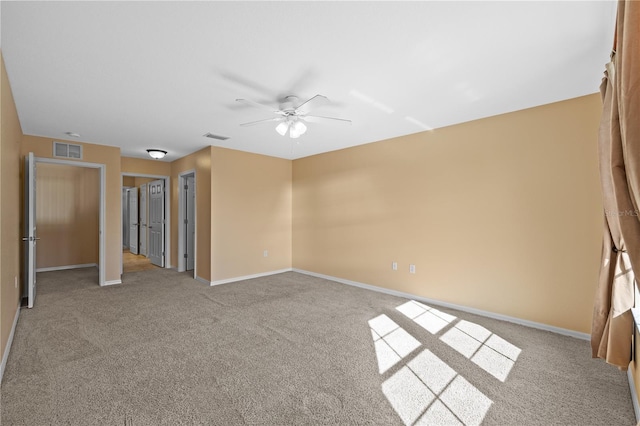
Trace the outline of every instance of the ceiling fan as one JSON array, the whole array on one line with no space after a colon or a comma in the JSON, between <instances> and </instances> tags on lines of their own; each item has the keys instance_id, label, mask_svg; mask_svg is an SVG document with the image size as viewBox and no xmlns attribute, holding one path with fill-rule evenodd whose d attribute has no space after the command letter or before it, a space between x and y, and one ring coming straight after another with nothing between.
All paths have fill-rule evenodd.
<instances>
[{"instance_id":1,"label":"ceiling fan","mask_svg":"<svg viewBox=\"0 0 640 426\"><path fill-rule=\"evenodd\" d=\"M280 109L275 110L265 105L246 99L237 99L235 100L250 106L266 110L276 115L276 117L239 124L244 127L269 122L279 122L275 129L280 135L285 136L288 131L290 138L297 138L306 132L307 127L303 122L320 122L326 120L332 120L351 124L351 120L339 118L314 115L309 114L308 111L316 104L320 102L328 102L328 98L322 95L318 94L295 106L298 99L296 96L287 96L280 105Z\"/></svg>"}]
</instances>

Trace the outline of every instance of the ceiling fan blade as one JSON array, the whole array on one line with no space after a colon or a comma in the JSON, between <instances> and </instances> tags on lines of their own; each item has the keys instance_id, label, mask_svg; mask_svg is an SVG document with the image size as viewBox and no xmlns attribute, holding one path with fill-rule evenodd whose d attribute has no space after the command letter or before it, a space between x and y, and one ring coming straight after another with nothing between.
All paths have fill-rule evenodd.
<instances>
[{"instance_id":1,"label":"ceiling fan blade","mask_svg":"<svg viewBox=\"0 0 640 426\"><path fill-rule=\"evenodd\" d=\"M284 120L284 117L273 117L275 118L266 119L255 121L244 123L240 124L240 126L247 127L245 126L250 126L262 123L278 121L280 121Z\"/></svg>"},{"instance_id":2,"label":"ceiling fan blade","mask_svg":"<svg viewBox=\"0 0 640 426\"><path fill-rule=\"evenodd\" d=\"M270 112L273 113L281 114L281 111L259 103L246 99L238 98L240 99L236 99L236 101L244 104L250 106L265 110Z\"/></svg>"},{"instance_id":3,"label":"ceiling fan blade","mask_svg":"<svg viewBox=\"0 0 640 426\"><path fill-rule=\"evenodd\" d=\"M339 118L322 116L312 115L303 115L305 116L300 116L304 119L311 122L321 122L324 120L332 120L351 124L352 122L351 120Z\"/></svg>"},{"instance_id":4,"label":"ceiling fan blade","mask_svg":"<svg viewBox=\"0 0 640 426\"><path fill-rule=\"evenodd\" d=\"M304 106L306 105L307 106L307 110L315 104L321 103L319 102L325 103L329 101L327 97L323 96L324 95L317 94L311 98L296 107L295 110L298 111Z\"/></svg>"}]
</instances>

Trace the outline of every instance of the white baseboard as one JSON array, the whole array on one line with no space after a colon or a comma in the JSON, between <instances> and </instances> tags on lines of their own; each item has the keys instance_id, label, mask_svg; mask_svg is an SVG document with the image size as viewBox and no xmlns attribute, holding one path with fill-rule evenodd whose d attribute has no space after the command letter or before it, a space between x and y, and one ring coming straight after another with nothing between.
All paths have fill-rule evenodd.
<instances>
[{"instance_id":1,"label":"white baseboard","mask_svg":"<svg viewBox=\"0 0 640 426\"><path fill-rule=\"evenodd\" d=\"M14 335L20 312L20 307L18 304L14 318L11 330L6 344L4 350L2 360L0 366L0 384L1 384L7 362L9 354L11 348Z\"/></svg>"},{"instance_id":2,"label":"white baseboard","mask_svg":"<svg viewBox=\"0 0 640 426\"><path fill-rule=\"evenodd\" d=\"M108 286L113 285L122 284L121 278L117 280L110 280L103 282L105 283L101 285L103 286Z\"/></svg>"},{"instance_id":3,"label":"white baseboard","mask_svg":"<svg viewBox=\"0 0 640 426\"><path fill-rule=\"evenodd\" d=\"M589 334L536 322L482 310L423 297L411 294L349 280L294 268L292 270L299 273L329 280L344 284L375 291L391 295L415 300L431 304L458 310L490 318L509 322L572 337L584 340L590 340Z\"/></svg>"},{"instance_id":4,"label":"white baseboard","mask_svg":"<svg viewBox=\"0 0 640 426\"><path fill-rule=\"evenodd\" d=\"M226 279L209 282L209 285L212 286L230 283L267 276L278 274L286 272L291 272L292 270L291 268L283 269L261 273L243 276ZM197 279L203 282L207 282L198 277Z\"/></svg>"},{"instance_id":5,"label":"white baseboard","mask_svg":"<svg viewBox=\"0 0 640 426\"><path fill-rule=\"evenodd\" d=\"M627 374L632 400L636 422L640 423L640 406L638 402L638 396L636 391L634 379L630 369L627 369Z\"/></svg>"},{"instance_id":6,"label":"white baseboard","mask_svg":"<svg viewBox=\"0 0 640 426\"><path fill-rule=\"evenodd\" d=\"M77 269L79 268L98 267L97 263L91 263L87 264L69 265L52 267L38 268L37 267L36 272L41 272L56 271L60 270Z\"/></svg>"}]
</instances>

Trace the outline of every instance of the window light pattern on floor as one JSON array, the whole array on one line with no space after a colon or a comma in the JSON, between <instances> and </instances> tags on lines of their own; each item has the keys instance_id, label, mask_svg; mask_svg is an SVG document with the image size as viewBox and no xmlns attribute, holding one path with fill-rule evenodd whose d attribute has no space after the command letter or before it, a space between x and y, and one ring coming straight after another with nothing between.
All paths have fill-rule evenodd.
<instances>
[{"instance_id":1,"label":"window light pattern on floor","mask_svg":"<svg viewBox=\"0 0 640 426\"><path fill-rule=\"evenodd\" d=\"M392 374L382 383L382 391L393 408L406 425L480 425L493 403L490 399L446 363L429 350L415 351L422 343L385 314L369 321L380 374ZM480 325L458 318L416 301L408 301L395 309L433 335L442 333L439 340L452 348L503 383L507 378L521 351L515 346Z\"/></svg>"},{"instance_id":2,"label":"window light pattern on floor","mask_svg":"<svg viewBox=\"0 0 640 426\"><path fill-rule=\"evenodd\" d=\"M420 346L420 343L412 336L399 326L387 316L383 314L369 321L369 324L374 342L380 375L382 374L414 350Z\"/></svg>"},{"instance_id":3,"label":"window light pattern on floor","mask_svg":"<svg viewBox=\"0 0 640 426\"><path fill-rule=\"evenodd\" d=\"M426 348L415 357L382 384L382 390L392 406L406 425L480 425L493 402L439 358Z\"/></svg>"},{"instance_id":4,"label":"window light pattern on floor","mask_svg":"<svg viewBox=\"0 0 640 426\"><path fill-rule=\"evenodd\" d=\"M440 337L441 342L442 341L469 359L481 368L502 382L506 380L521 351L520 349L483 327L467 321L462 320Z\"/></svg>"},{"instance_id":5,"label":"window light pattern on floor","mask_svg":"<svg viewBox=\"0 0 640 426\"><path fill-rule=\"evenodd\" d=\"M416 301L409 301L397 307L396 309L432 334L436 334L457 318L455 316L445 313Z\"/></svg>"}]
</instances>

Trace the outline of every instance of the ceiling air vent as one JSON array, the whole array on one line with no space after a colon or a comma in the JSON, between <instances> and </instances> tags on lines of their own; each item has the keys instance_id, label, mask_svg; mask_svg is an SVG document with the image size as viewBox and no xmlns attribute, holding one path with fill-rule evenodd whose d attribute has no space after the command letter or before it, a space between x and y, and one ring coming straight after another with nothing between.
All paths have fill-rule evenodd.
<instances>
[{"instance_id":1,"label":"ceiling air vent","mask_svg":"<svg viewBox=\"0 0 640 426\"><path fill-rule=\"evenodd\" d=\"M229 137L217 135L212 133L207 133L202 136L206 136L204 137L215 139L223 141L229 139Z\"/></svg>"},{"instance_id":2,"label":"ceiling air vent","mask_svg":"<svg viewBox=\"0 0 640 426\"><path fill-rule=\"evenodd\" d=\"M76 159L82 159L82 147L81 145L65 143L61 142L53 141L53 156L56 157Z\"/></svg>"}]
</instances>

